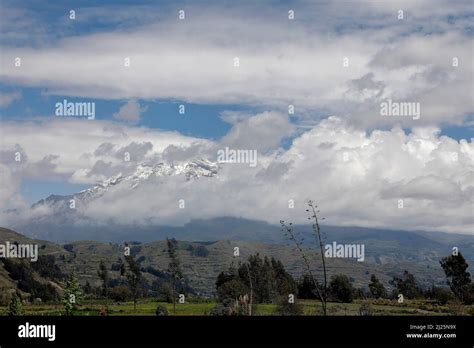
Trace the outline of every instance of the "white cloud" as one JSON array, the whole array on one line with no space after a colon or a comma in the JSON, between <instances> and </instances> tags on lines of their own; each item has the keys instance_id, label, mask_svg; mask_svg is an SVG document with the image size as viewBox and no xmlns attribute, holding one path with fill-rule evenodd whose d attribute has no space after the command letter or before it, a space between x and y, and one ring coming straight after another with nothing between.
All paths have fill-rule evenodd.
<instances>
[{"instance_id":1,"label":"white cloud","mask_svg":"<svg viewBox=\"0 0 474 348\"><path fill-rule=\"evenodd\" d=\"M257 115L236 121L230 131L222 138L220 142L223 146L227 146L238 149L254 149L260 152L265 152L271 149L278 147L283 139L292 135L295 131L294 126L290 123L287 115L275 112L264 112Z\"/></svg>"},{"instance_id":2,"label":"white cloud","mask_svg":"<svg viewBox=\"0 0 474 348\"><path fill-rule=\"evenodd\" d=\"M208 141L181 135L176 132L169 132L125 125L118 125L109 121L65 119L50 119L44 118L38 121L24 122L2 122L2 139L1 148L6 154L2 156L3 162L9 164L13 157L15 148L19 147L24 154L22 163L26 163L30 165L41 163L48 157L55 165L50 167L48 172L42 172L42 176L55 175L60 175L64 176L74 183L87 183L92 184L102 180L114 172L125 171L139 162L160 160L155 157L162 153L164 149L171 145L180 146L187 146L192 143L204 143ZM101 160L108 164L110 170L103 173L98 172L96 165ZM18 175L29 177L32 170L26 171L25 167L19 167ZM126 152L130 155L130 161L125 161ZM12 169L17 167L9 165Z\"/></svg>"},{"instance_id":3,"label":"white cloud","mask_svg":"<svg viewBox=\"0 0 474 348\"><path fill-rule=\"evenodd\" d=\"M222 8L191 6L185 21L177 20L175 11L151 24L148 16L145 24L125 29L67 37L43 47L2 47L4 55L1 77L16 84L47 87L48 93L73 96L120 99L169 99L200 103L222 103L260 105L273 109L286 110L288 104L296 105L296 117L318 121L319 115L336 114L349 118L355 123L369 127L400 124L406 127L452 123L461 124L474 107L468 92L472 88L473 72L472 36L464 32L470 27L463 19L463 11L470 15L469 1L453 5L441 1L438 6L428 6L423 2L402 2L406 18L402 21L396 20L397 6L368 2L363 6L344 2L340 4L297 4L297 20L291 23L286 19L287 9L279 8L263 11L262 5L235 7L229 12ZM379 105L386 98L420 102L422 106L422 118L415 122L409 119L385 118L380 116ZM353 81L364 81L369 75L374 83L368 88ZM22 68L15 68L11 62L17 56L22 58ZM233 67L234 56L240 58L240 68ZM459 58L459 67L452 67L452 57ZM132 66L124 68L124 60L129 56ZM349 67L343 68L343 57L349 58ZM132 112L133 119L138 117L136 112Z\"/></svg>"},{"instance_id":4,"label":"white cloud","mask_svg":"<svg viewBox=\"0 0 474 348\"><path fill-rule=\"evenodd\" d=\"M329 224L432 230L472 233L474 225L472 210L474 186L473 174L474 166L474 144L465 140L457 142L450 138L441 136L433 129L420 129L407 135L399 127L388 131L375 131L370 134L353 128L340 119L332 117L296 139L290 149L259 158L258 168L251 168L245 165L229 164L222 166L218 178L205 178L189 182L179 177L169 178L147 183L132 193L118 189L106 201L98 200L85 211L96 219L119 218L123 222L183 223L193 218L209 218L217 216L239 216L276 223L281 219L305 223L304 203L309 199L316 199ZM185 199L186 209L178 209L178 199ZM288 209L288 202L292 198L295 202L295 209ZM399 199L403 200L403 209L398 209ZM161 197L154 200L148 197Z\"/></svg>"},{"instance_id":5,"label":"white cloud","mask_svg":"<svg viewBox=\"0 0 474 348\"><path fill-rule=\"evenodd\" d=\"M119 111L113 115L114 118L120 120L132 122L137 122L141 119L140 115L148 108L144 107L140 107L140 105L138 101L134 99L130 99L127 103L120 107Z\"/></svg>"},{"instance_id":6,"label":"white cloud","mask_svg":"<svg viewBox=\"0 0 474 348\"><path fill-rule=\"evenodd\" d=\"M239 216L276 223L281 219L305 223L304 203L310 199L316 200L329 224L432 230L472 233L474 225L473 212L474 174L474 146L472 141L462 140L458 142L448 137L439 135L439 129L420 127L407 134L399 127L384 131L375 130L370 134L337 117L331 117L296 138L290 148L259 154L257 167L252 168L245 164L222 164L217 177L187 181L181 176L156 178L145 182L133 190L117 185L101 198L93 202L81 213L99 223L111 220L123 223L156 224L182 224L193 218L210 218L218 216ZM94 172L96 178L105 173L110 174L111 167L108 162L118 166L117 151L126 144L144 156L155 160L170 156L182 162L206 154L214 161L215 149L223 145L219 142L213 143L168 133L122 127L112 132L105 132L105 124L94 128L95 138L82 138L93 131L89 123L81 125L81 133L71 139L72 129L78 130L79 123L66 130L68 137L76 146L61 146L53 170L61 173L67 169L70 176L78 175L80 168L89 168L78 177L84 183L88 172ZM39 160L45 157L51 135L30 139L39 130L31 125L22 139L16 138L30 158ZM240 133L243 145L248 134L235 132L240 127L238 122L229 133L238 141ZM152 150L142 143L132 144L132 139L142 138L145 133L153 146ZM41 153L31 152L32 143L41 144ZM178 209L179 199L185 199L186 209ZM157 139L164 140L165 135L170 146L161 145ZM287 202L294 199L295 209L289 209ZM82 167L76 163L78 158L84 160ZM403 209L398 208L399 200L403 200ZM79 139L83 139L83 147L78 147ZM161 155L165 149L170 153L166 156ZM102 144L113 141L113 146ZM121 132L126 135L116 139ZM260 114L253 118L259 120Z\"/></svg>"}]
</instances>

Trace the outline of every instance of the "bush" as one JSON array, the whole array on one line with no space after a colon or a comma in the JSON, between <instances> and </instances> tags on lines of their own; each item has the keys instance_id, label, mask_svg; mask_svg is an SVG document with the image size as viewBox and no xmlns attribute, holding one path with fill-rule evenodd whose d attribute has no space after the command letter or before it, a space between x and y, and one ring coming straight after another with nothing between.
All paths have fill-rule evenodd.
<instances>
[{"instance_id":1,"label":"bush","mask_svg":"<svg viewBox=\"0 0 474 348\"><path fill-rule=\"evenodd\" d=\"M166 307L162 305L158 305L156 309L156 315L159 316L168 316L168 311Z\"/></svg>"},{"instance_id":2,"label":"bush","mask_svg":"<svg viewBox=\"0 0 474 348\"><path fill-rule=\"evenodd\" d=\"M223 303L217 305L213 308L210 310L209 315L214 316L229 316L231 312L231 310L229 306Z\"/></svg>"},{"instance_id":3,"label":"bush","mask_svg":"<svg viewBox=\"0 0 474 348\"><path fill-rule=\"evenodd\" d=\"M437 304L442 305L444 305L448 303L448 301L452 300L455 298L450 290L445 288L432 286L432 288L426 292L425 296L430 299L435 300Z\"/></svg>"},{"instance_id":4,"label":"bush","mask_svg":"<svg viewBox=\"0 0 474 348\"><path fill-rule=\"evenodd\" d=\"M222 302L227 299L234 300L244 295L249 293L249 289L241 280L233 279L221 285L217 290L217 296L220 302Z\"/></svg>"},{"instance_id":5,"label":"bush","mask_svg":"<svg viewBox=\"0 0 474 348\"><path fill-rule=\"evenodd\" d=\"M11 316L19 316L24 315L24 313L21 300L19 296L15 293L13 296L9 305L8 311L8 315Z\"/></svg>"},{"instance_id":6,"label":"bush","mask_svg":"<svg viewBox=\"0 0 474 348\"><path fill-rule=\"evenodd\" d=\"M281 297L278 302L277 305L276 311L279 315L286 316L299 316L304 314L303 306L295 300L295 302L290 304L287 297Z\"/></svg>"},{"instance_id":7,"label":"bush","mask_svg":"<svg viewBox=\"0 0 474 348\"><path fill-rule=\"evenodd\" d=\"M340 274L331 278L329 285L329 291L334 299L345 303L349 303L353 301L354 288L350 282L348 276Z\"/></svg>"},{"instance_id":8,"label":"bush","mask_svg":"<svg viewBox=\"0 0 474 348\"><path fill-rule=\"evenodd\" d=\"M123 302L131 298L132 294L128 286L124 285L119 285L109 290L109 297L114 300L116 301Z\"/></svg>"},{"instance_id":9,"label":"bush","mask_svg":"<svg viewBox=\"0 0 474 348\"><path fill-rule=\"evenodd\" d=\"M159 285L158 292L158 297L162 300L168 303L172 303L173 301L173 288L171 284L169 283L162 283Z\"/></svg>"}]
</instances>

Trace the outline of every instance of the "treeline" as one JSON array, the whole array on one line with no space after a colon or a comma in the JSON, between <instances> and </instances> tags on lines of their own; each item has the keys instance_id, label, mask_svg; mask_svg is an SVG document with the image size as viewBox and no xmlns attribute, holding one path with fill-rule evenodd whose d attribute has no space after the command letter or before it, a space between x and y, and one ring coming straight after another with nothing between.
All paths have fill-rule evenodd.
<instances>
[{"instance_id":1,"label":"treeline","mask_svg":"<svg viewBox=\"0 0 474 348\"><path fill-rule=\"evenodd\" d=\"M303 308L298 300L313 299L321 300L321 293L327 301L349 303L356 299L391 299L401 303L406 299L428 299L442 305L452 301L467 304L474 304L474 288L465 258L459 253L441 259L440 264L446 276L447 287L431 286L427 288L420 285L413 274L407 271L391 279L387 284L383 284L373 273L365 286L358 288L353 285L353 279L343 274L331 275L324 289L324 282L318 282L310 272L304 273L299 279L295 279L285 268L282 262L274 258L257 254L249 256L246 261L232 264L217 276L215 292L218 305L211 311L211 315L252 315L254 305L269 303L277 305L277 312L282 315L303 315ZM141 247L133 244L130 253L107 265L102 259L97 270L97 274L101 282L99 286L86 283L80 286L76 272L67 275L63 273L52 255L41 255L36 263L25 260L1 259L8 274L17 284L18 292L9 294L10 313L22 313L21 304L25 302L57 302L62 300L66 314L75 315L83 299L98 300L110 300L119 302L132 301L135 309L139 298L153 298L173 304L173 311L176 312L176 304L181 301L183 296L196 295L183 274L178 252L180 244L174 239L167 239L165 251L169 260L167 269L159 269L149 266L143 266L144 256L137 257ZM199 257L207 257L207 249L189 246L185 249ZM158 306L156 315L168 315L166 307ZM100 314L107 315L108 311L105 305Z\"/></svg>"},{"instance_id":2,"label":"treeline","mask_svg":"<svg viewBox=\"0 0 474 348\"><path fill-rule=\"evenodd\" d=\"M251 315L253 304L272 303L277 304L277 312L283 315L295 315L302 314L303 308L298 304L298 299L319 299L319 294L323 291L322 285L314 281L311 275L305 274L297 281L286 271L282 263L274 258L262 257L258 254L249 257L247 261L236 266L232 264L229 269L219 274L216 283L217 300L221 303L210 313L216 315ZM349 277L343 274L333 275L328 283L327 296L329 301L336 302L350 303L355 299L388 299L395 300L402 304L405 299L426 299L434 301L440 305L444 305L449 301L456 301L466 304L474 304L474 286L467 271L468 265L462 254L458 254L443 258L440 262L446 276L448 287L440 287L433 285L427 288L421 286L410 272L404 271L402 275L393 277L387 287L372 273L368 286L361 288L356 288Z\"/></svg>"}]
</instances>

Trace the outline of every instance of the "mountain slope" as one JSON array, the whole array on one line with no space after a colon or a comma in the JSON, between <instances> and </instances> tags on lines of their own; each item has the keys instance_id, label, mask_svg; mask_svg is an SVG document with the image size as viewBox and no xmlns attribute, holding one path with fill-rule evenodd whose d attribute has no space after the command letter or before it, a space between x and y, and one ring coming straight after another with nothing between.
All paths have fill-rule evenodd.
<instances>
[{"instance_id":1,"label":"mountain slope","mask_svg":"<svg viewBox=\"0 0 474 348\"><path fill-rule=\"evenodd\" d=\"M251 254L259 253L263 255L272 256L282 261L289 272L298 277L306 270L297 250L291 245L284 245L245 241L220 240L212 242L194 242L184 241L180 242L178 252L184 274L189 281L190 286L201 294L209 295L213 294L218 273L226 269L232 262L237 263L245 260ZM422 256L423 261L414 258L396 259L387 258L384 262L379 262L373 258L366 256L366 262L358 262L354 259L328 259L327 263L329 276L342 273L348 275L353 281L355 286L362 287L368 284L371 274L376 274L379 279L387 285L389 280L394 276L400 276L405 269L414 274L418 281L427 287L432 284L445 285L445 278L437 258L433 256L428 257ZM44 248L40 248L40 254L51 254L56 256L56 262L64 273L76 272L83 285L86 281L95 286L100 286L100 281L97 275L100 261L104 261L109 269L123 254L123 245L112 243L105 243L93 241L70 242L66 250L61 246L46 242ZM149 243L132 243L133 254L140 260L143 269L150 267L159 271L166 270L169 262L164 241L156 241ZM306 250L313 271L317 277L322 277L322 271L319 254L313 250ZM22 241L44 243L40 241L35 241L5 229L0 229L0 241L13 238ZM209 253L204 257L193 254L192 249L203 245ZM155 278L151 273L145 272L145 276L151 285ZM233 251L235 247L239 247L240 257L234 257ZM119 278L119 271L110 271L112 278ZM12 285L11 279L6 279Z\"/></svg>"}]
</instances>

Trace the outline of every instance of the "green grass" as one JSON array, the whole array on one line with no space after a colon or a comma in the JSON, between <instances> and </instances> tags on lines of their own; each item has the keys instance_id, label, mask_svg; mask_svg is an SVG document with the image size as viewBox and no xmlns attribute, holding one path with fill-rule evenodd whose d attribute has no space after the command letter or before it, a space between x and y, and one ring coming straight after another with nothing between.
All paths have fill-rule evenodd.
<instances>
[{"instance_id":1,"label":"green grass","mask_svg":"<svg viewBox=\"0 0 474 348\"><path fill-rule=\"evenodd\" d=\"M187 316L200 315L208 315L210 311L218 303L214 302L176 304L176 314L173 313L173 305L169 303L161 302L149 299L143 299L138 302L136 311L133 311L133 302L116 303L104 301L84 301L81 306L77 314L85 316L98 316L101 308L107 304L110 316L126 316L130 315L145 316L155 316L156 306L161 305L167 308L169 315ZM407 300L402 305L395 301L385 300L383 301L371 300L372 315L446 315L453 314L453 310L459 311L456 313L467 315L474 313L474 305L470 306L463 306L454 308L454 305L439 306L429 301L417 300ZM352 303L336 303L332 302L328 303L328 315L337 316L358 316L360 305L365 301L357 300ZM64 315L64 310L62 304L36 304L23 306L26 315ZM321 315L322 312L320 302L313 300L301 300L305 315ZM255 304L253 311L253 315L276 315L276 305L272 304ZM7 315L7 307L0 307L0 315Z\"/></svg>"}]
</instances>

